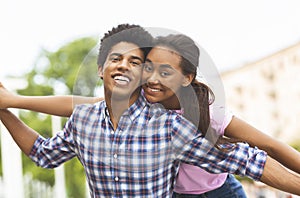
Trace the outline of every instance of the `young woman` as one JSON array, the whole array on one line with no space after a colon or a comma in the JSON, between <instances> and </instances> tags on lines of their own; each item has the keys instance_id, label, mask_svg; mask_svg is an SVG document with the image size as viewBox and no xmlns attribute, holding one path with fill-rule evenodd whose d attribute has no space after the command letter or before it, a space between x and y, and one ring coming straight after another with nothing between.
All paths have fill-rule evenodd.
<instances>
[{"instance_id":1,"label":"young woman","mask_svg":"<svg viewBox=\"0 0 300 198\"><path fill-rule=\"evenodd\" d=\"M143 78L145 85L143 86L145 97L151 102L159 102L167 108L173 110L177 110L193 122L204 134L209 130L208 136L211 131L215 131L221 136L225 136L247 142L252 146L256 146L265 151L272 157L288 168L300 174L300 154L288 145L268 136L235 116L232 115L221 107L213 107L211 104L213 100L213 94L206 85L196 80L199 57L199 49L191 39L183 35L170 35L165 37L158 37L156 44L148 54L144 69ZM246 197L241 185L231 174L210 174L197 167L183 163L181 163L175 186L175 197L218 197ZM67 116L71 115L74 105L82 103L94 103L102 98L91 98L68 96L47 96L37 97L16 95L9 92L0 84L0 108L21 108L62 116ZM220 146L222 142L222 137L216 141L216 146ZM224 112L222 119L218 119L219 111ZM191 98L195 98L196 101L191 102ZM194 97L188 97L191 93Z\"/></svg>"},{"instance_id":2,"label":"young woman","mask_svg":"<svg viewBox=\"0 0 300 198\"><path fill-rule=\"evenodd\" d=\"M248 142L252 146L256 146L265 151L272 157L288 168L300 174L300 153L288 145L277 140L265 134L223 109L225 107L219 107L211 105L214 97L212 91L204 84L196 80L197 72L197 67L199 63L199 49L191 39L183 35L170 35L158 38L155 45L147 56L143 74L145 82L143 86L144 94L148 101L160 103L169 109L181 109L184 116L191 120L206 136L210 136L212 131L216 131L221 137L220 141L215 140L217 145L222 142L222 135L236 140ZM185 163L181 163L175 185L175 197L210 197L214 198L218 197L222 198L226 197L230 198L235 197L246 197L241 185L231 174L210 174L197 167ZM195 98L199 101L196 102L191 98Z\"/></svg>"}]
</instances>

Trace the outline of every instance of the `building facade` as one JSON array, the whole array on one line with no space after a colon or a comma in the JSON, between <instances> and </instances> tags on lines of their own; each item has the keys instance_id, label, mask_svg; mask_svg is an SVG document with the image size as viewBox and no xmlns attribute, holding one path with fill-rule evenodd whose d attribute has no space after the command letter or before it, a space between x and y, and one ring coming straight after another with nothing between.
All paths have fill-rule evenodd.
<instances>
[{"instance_id":1,"label":"building facade","mask_svg":"<svg viewBox=\"0 0 300 198\"><path fill-rule=\"evenodd\" d=\"M226 106L230 109L237 115L252 125L265 133L270 135L287 143L294 144L300 141L300 103L300 43L297 44L271 55L260 60L233 70L222 73L221 76L223 83L226 96Z\"/></svg>"}]
</instances>

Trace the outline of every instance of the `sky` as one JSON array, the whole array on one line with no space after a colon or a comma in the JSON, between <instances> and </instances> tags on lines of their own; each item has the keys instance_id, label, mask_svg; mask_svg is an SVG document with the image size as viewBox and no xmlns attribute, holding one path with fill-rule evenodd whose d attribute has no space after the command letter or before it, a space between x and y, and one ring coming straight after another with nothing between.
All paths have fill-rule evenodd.
<instances>
[{"instance_id":1,"label":"sky","mask_svg":"<svg viewBox=\"0 0 300 198\"><path fill-rule=\"evenodd\" d=\"M126 1L122 0L107 1L93 0L43 0L0 0L0 50L1 54L0 69L0 82L6 75L20 76L32 68L33 64L42 48L53 52L66 43L78 38L86 36L102 36L104 32L121 23L138 24L145 27L154 27L170 29L188 35L207 52L220 72L239 67L247 63L253 62L300 42L300 14L299 10L300 4L299 0L214 0L189 0L185 1L173 0L153 0L149 1L133 0Z\"/></svg>"}]
</instances>

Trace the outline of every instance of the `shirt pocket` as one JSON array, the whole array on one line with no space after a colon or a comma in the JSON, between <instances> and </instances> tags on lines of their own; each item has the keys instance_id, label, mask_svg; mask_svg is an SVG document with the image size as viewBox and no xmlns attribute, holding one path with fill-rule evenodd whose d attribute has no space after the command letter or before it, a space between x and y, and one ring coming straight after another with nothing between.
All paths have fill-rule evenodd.
<instances>
[{"instance_id":1,"label":"shirt pocket","mask_svg":"<svg viewBox=\"0 0 300 198\"><path fill-rule=\"evenodd\" d=\"M149 135L142 135L134 136L136 135L127 136L124 142L125 146L125 151L124 155L127 160L127 164L131 164L131 168L136 169L139 171L145 171L149 170L158 169L164 166L170 162L172 154L172 150L170 137L168 135L154 134Z\"/></svg>"}]
</instances>

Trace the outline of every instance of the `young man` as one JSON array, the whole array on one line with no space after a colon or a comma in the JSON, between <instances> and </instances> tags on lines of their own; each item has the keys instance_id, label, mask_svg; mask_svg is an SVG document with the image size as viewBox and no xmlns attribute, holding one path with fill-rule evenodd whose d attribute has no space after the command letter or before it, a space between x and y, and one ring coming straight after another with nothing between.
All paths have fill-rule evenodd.
<instances>
[{"instance_id":1,"label":"young man","mask_svg":"<svg viewBox=\"0 0 300 198\"><path fill-rule=\"evenodd\" d=\"M125 24L113 29L101 40L98 63L99 67L99 75L104 82L105 101L90 105L81 105L76 107L73 114L67 122L63 130L49 140L40 136L33 130L29 128L7 110L0 110L0 118L24 153L40 166L47 168L54 168L66 161L76 156L84 166L90 188L91 197L170 197L177 168L180 161L192 164L214 173L227 172L244 176L245 175L282 190L300 195L300 178L296 175L289 173L273 160L266 156L265 152L250 147L246 144L237 144L228 152L222 152L215 148L213 144L203 138L195 126L179 115L174 112L167 111L156 104L149 104L140 93L140 86L142 66L152 39L151 35L139 26Z\"/></svg>"}]
</instances>

